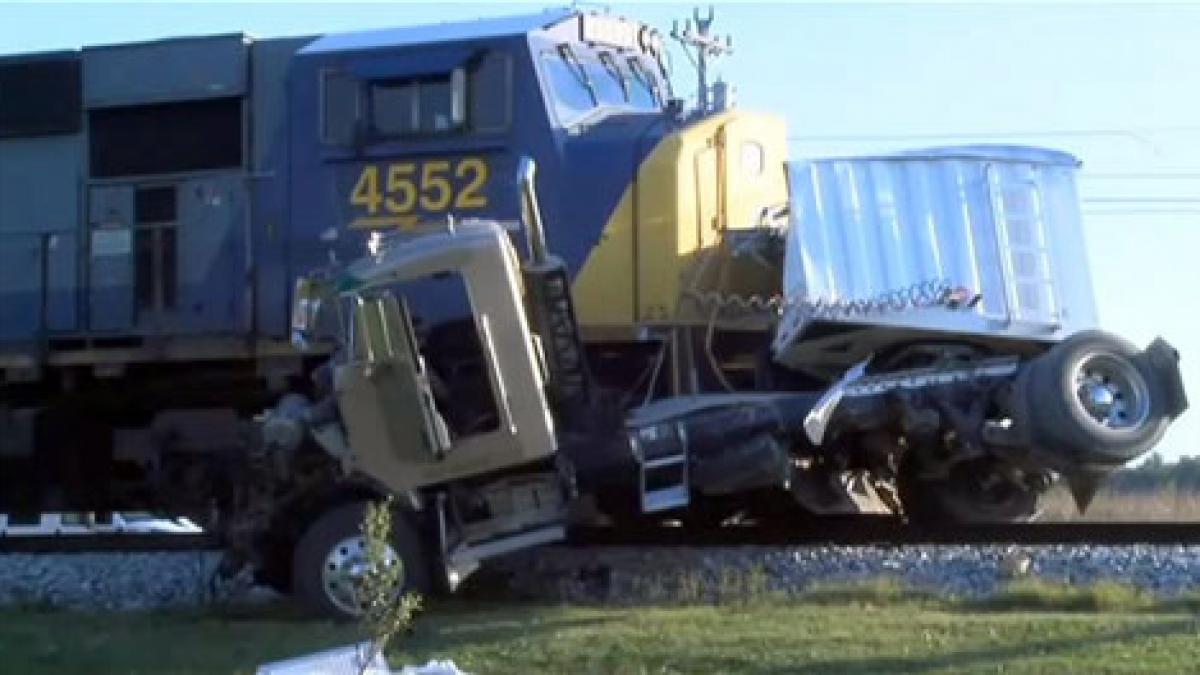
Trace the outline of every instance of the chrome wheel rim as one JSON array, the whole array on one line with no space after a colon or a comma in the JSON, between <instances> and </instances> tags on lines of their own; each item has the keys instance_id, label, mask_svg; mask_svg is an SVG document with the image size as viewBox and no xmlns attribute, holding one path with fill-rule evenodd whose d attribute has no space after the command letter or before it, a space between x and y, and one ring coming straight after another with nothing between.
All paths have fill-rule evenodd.
<instances>
[{"instance_id":1,"label":"chrome wheel rim","mask_svg":"<svg viewBox=\"0 0 1200 675\"><path fill-rule=\"evenodd\" d=\"M1129 431L1141 427L1149 416L1149 391L1146 381L1130 361L1109 353L1091 353L1079 360L1072 374L1072 382L1075 394L1074 402L1094 424L1108 430Z\"/></svg>"},{"instance_id":2,"label":"chrome wheel rim","mask_svg":"<svg viewBox=\"0 0 1200 675\"><path fill-rule=\"evenodd\" d=\"M366 610L361 592L361 586L369 567L366 539L361 535L355 535L341 540L334 545L326 555L322 571L322 584L325 594L333 605L346 614L353 616L361 616ZM385 545L384 561L387 566L402 565L402 561L391 545ZM403 587L403 569L399 586Z\"/></svg>"}]
</instances>

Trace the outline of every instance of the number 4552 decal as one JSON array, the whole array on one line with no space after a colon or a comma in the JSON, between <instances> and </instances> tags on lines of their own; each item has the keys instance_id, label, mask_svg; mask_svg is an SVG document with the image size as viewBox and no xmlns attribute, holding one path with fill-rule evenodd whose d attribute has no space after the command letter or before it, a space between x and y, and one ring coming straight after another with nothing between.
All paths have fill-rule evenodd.
<instances>
[{"instance_id":1,"label":"number 4552 decal","mask_svg":"<svg viewBox=\"0 0 1200 675\"><path fill-rule=\"evenodd\" d=\"M368 164L363 167L347 199L356 213L350 228L365 229L416 225L420 213L435 214L451 211L482 209L488 206L488 199L484 192L489 176L489 166L484 159L477 157L466 157L454 160L434 159L383 164Z\"/></svg>"}]
</instances>

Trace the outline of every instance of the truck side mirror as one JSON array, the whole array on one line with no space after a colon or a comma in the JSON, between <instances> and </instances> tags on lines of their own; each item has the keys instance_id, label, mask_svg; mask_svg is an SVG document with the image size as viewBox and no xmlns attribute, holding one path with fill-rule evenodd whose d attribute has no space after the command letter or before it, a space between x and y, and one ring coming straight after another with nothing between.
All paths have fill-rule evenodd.
<instances>
[{"instance_id":1,"label":"truck side mirror","mask_svg":"<svg viewBox=\"0 0 1200 675\"><path fill-rule=\"evenodd\" d=\"M303 350L308 348L316 334L320 312L326 292L325 284L316 279L305 277L299 277L296 281L293 296L293 304L291 314L291 341L296 348Z\"/></svg>"}]
</instances>

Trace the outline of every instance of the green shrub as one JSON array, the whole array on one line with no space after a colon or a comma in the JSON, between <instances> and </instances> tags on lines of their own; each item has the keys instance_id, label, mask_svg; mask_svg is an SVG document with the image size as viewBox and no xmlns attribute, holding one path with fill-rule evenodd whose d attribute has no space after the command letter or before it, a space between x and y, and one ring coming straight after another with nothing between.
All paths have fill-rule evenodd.
<instances>
[{"instance_id":1,"label":"green shrub","mask_svg":"<svg viewBox=\"0 0 1200 675\"><path fill-rule=\"evenodd\" d=\"M380 502L367 504L362 528L367 550L367 569L364 575L361 590L365 608L363 622L376 651L383 651L396 636L410 628L415 614L421 609L422 599L415 593L402 593L404 578L404 566L388 556L393 530L392 514L394 506L392 496ZM373 653L367 663L374 658Z\"/></svg>"}]
</instances>

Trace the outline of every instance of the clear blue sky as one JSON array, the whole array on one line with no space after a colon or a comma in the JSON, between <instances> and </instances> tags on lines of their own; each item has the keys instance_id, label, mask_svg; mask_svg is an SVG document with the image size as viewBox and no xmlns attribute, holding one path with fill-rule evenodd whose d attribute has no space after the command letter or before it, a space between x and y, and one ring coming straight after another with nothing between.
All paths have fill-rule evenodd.
<instances>
[{"instance_id":1,"label":"clear blue sky","mask_svg":"<svg viewBox=\"0 0 1200 675\"><path fill-rule=\"evenodd\" d=\"M719 32L733 33L736 54L718 68L738 89L741 106L782 112L788 118L795 157L871 152L933 144L994 141L1048 145L1076 153L1085 163L1081 183L1092 272L1103 326L1142 344L1162 333L1183 352L1186 383L1200 405L1200 400L1200 197L1200 5L971 5L717 4ZM0 4L0 54L193 34L242 31L258 36L295 35L496 15L546 6L511 3L369 4ZM1200 411L1193 410L1171 431L1161 449L1169 455L1200 454ZM669 29L671 19L690 15L691 5L613 3L612 10ZM676 58L674 78L682 91L692 91L693 72L683 59ZM1093 200L1127 196L1142 201L1106 203ZM1195 203L1145 200L1196 199Z\"/></svg>"}]
</instances>

